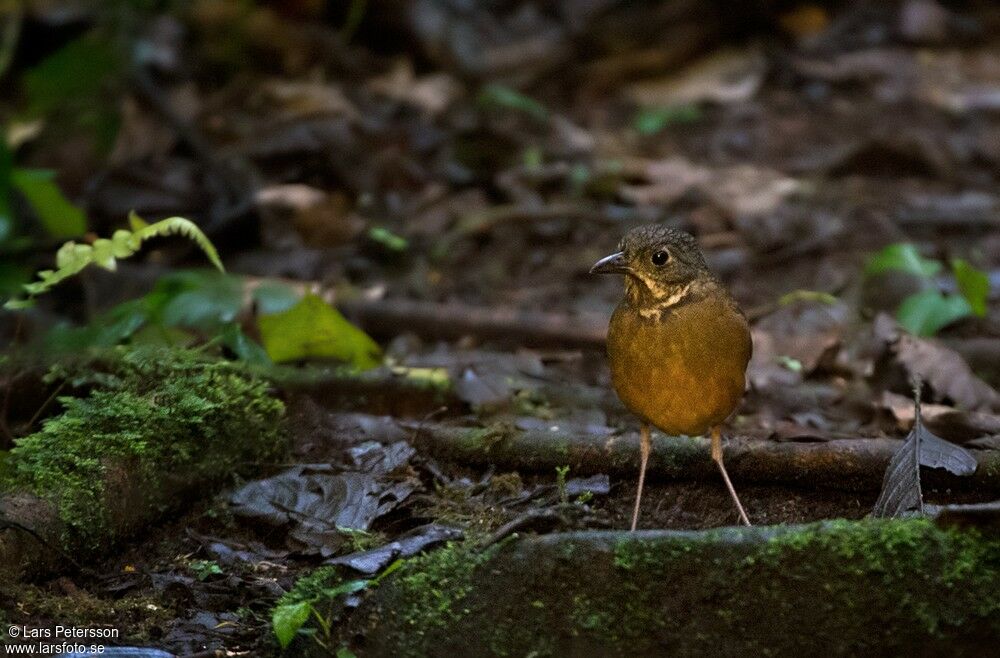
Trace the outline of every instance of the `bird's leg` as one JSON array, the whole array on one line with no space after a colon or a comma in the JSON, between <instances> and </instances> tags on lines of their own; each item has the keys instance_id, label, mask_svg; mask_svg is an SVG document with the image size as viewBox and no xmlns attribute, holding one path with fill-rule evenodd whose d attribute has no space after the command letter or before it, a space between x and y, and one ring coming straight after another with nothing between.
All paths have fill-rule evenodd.
<instances>
[{"instance_id":1,"label":"bird's leg","mask_svg":"<svg viewBox=\"0 0 1000 658\"><path fill-rule=\"evenodd\" d=\"M752 525L749 520L726 470L723 459L721 429L718 425L711 428L711 456L713 461L717 464L727 488L738 511L741 521L748 526Z\"/></svg>"},{"instance_id":2,"label":"bird's leg","mask_svg":"<svg viewBox=\"0 0 1000 658\"><path fill-rule=\"evenodd\" d=\"M639 478L632 521L631 527L631 531L636 531L639 514L640 505L648 459L651 449L651 440L649 427L647 423L642 423L640 429L640 443L641 461Z\"/></svg>"}]
</instances>

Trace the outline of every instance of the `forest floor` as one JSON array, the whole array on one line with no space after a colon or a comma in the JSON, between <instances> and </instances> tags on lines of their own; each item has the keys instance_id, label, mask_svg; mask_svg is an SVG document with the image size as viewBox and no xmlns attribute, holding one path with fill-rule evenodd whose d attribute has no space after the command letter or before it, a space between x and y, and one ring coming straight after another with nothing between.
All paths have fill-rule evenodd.
<instances>
[{"instance_id":1,"label":"forest floor","mask_svg":"<svg viewBox=\"0 0 1000 658\"><path fill-rule=\"evenodd\" d=\"M180 215L200 218L230 271L247 277L312 283L382 344L391 367L444 375L452 384L443 400L411 400L407 390L359 399L286 389L290 462L258 466L255 478L206 499L79 572L0 591L0 619L10 623L104 625L122 629L128 643L158 647L183 656L222 648L236 655L277 655L270 610L298 579L321 565L415 536L418 550L463 537L484 542L503 532L628 528L636 477L584 459L564 471L509 460L489 467L490 438L478 460L457 461L425 447L449 432L557 432L634 446L637 424L612 393L602 343L607 319L621 294L621 281L587 274L630 227L657 221L689 230L752 321L754 346L745 400L727 425L728 446L751 446L732 473L750 518L759 525L866 517L878 497L882 474L850 486L813 482L790 461L763 476L752 469L752 451L760 445L800 446L905 437L913 425L911 375L923 376L924 418L930 430L986 459L1000 449L1000 196L1000 13L987 6L960 15L926 2L803 5L780 15L717 17L710 3L666 3L675 9L608 2L573 19L543 3L508 3L470 14L444 3L415 3L412 12L375 8L348 32L339 17L287 16L284 2L236 12L225 3L197 2L190 13L147 21L139 37L149 53L145 71L120 88L121 127L109 152L50 130L31 147L31 164L57 169L61 183L84 200L96 234L109 234L131 208L148 217ZM647 481L640 527L702 530L737 523L728 494L713 471L675 479L665 457ZM147 262L93 275L28 321L25 331L40 334L57 315L80 319L148 291L159 273L197 262L193 254L164 245ZM934 337L901 336L891 320L902 301L916 292L940 290L945 299L961 294L949 265L965 259L988 276L985 308L941 327ZM943 265L926 275L870 267L874 253L902 242ZM941 479L923 492L931 503L982 502L998 496ZM377 504L342 493L352 477L362 478ZM364 531L330 527L330 515L363 518ZM271 503L293 507L283 524L261 511ZM11 337L13 322L4 315L0 335Z\"/></svg>"}]
</instances>

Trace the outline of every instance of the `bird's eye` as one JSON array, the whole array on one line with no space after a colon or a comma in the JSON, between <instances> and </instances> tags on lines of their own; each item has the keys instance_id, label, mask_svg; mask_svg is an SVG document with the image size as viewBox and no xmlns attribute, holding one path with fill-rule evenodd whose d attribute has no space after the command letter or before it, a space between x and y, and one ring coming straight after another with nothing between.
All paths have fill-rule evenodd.
<instances>
[{"instance_id":1,"label":"bird's eye","mask_svg":"<svg viewBox=\"0 0 1000 658\"><path fill-rule=\"evenodd\" d=\"M658 250L652 254L651 259L652 263L656 266L662 266L666 264L670 257L670 253L666 250Z\"/></svg>"}]
</instances>

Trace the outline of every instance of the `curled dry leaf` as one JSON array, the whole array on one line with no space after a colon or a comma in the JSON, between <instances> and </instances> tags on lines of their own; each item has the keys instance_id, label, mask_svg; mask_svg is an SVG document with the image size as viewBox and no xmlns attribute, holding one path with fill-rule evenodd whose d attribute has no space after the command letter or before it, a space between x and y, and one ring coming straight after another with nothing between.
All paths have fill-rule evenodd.
<instances>
[{"instance_id":1,"label":"curled dry leaf","mask_svg":"<svg viewBox=\"0 0 1000 658\"><path fill-rule=\"evenodd\" d=\"M896 322L888 314L880 313L874 322L873 331L877 351L882 349L883 357L877 365L896 364L905 371L907 380L918 376L933 392L935 401L950 400L958 409L976 411L992 411L1000 409L1000 394L986 382L976 376L960 354L935 339L914 337L902 331ZM888 373L875 371L883 377Z\"/></svg>"},{"instance_id":2,"label":"curled dry leaf","mask_svg":"<svg viewBox=\"0 0 1000 658\"><path fill-rule=\"evenodd\" d=\"M342 89L336 85L313 82L277 80L266 82L261 89L262 95L279 106L278 113L282 118L288 119L321 116L343 116L353 122L360 120L360 113L351 101L347 99Z\"/></svg>"},{"instance_id":3,"label":"curled dry leaf","mask_svg":"<svg viewBox=\"0 0 1000 658\"><path fill-rule=\"evenodd\" d=\"M660 107L670 107L708 102L722 104L748 101L756 94L762 83L767 63L761 50L751 48L744 50L724 50L702 58L679 73L674 73L662 80L646 81L632 85L629 89L629 96L636 102L642 105Z\"/></svg>"},{"instance_id":4,"label":"curled dry leaf","mask_svg":"<svg viewBox=\"0 0 1000 658\"><path fill-rule=\"evenodd\" d=\"M262 215L264 238L272 246L286 246L282 243L295 242L287 230L289 222L302 243L311 247L332 247L345 244L357 237L366 226L365 220L355 213L345 195L338 193L328 193L304 184L279 184L266 187L257 192L255 201Z\"/></svg>"},{"instance_id":5,"label":"curled dry leaf","mask_svg":"<svg viewBox=\"0 0 1000 658\"><path fill-rule=\"evenodd\" d=\"M436 116L449 107L463 92L462 85L452 76L444 72L431 74L420 77L415 76L410 60L400 59L388 74L368 80L366 86L371 92L417 108L431 116Z\"/></svg>"},{"instance_id":6,"label":"curled dry leaf","mask_svg":"<svg viewBox=\"0 0 1000 658\"><path fill-rule=\"evenodd\" d=\"M848 305L838 302L834 304L795 304L783 307L763 318L752 329L754 351L748 371L748 377L754 388L761 390L774 385L794 385L826 363L831 363L840 347L848 315Z\"/></svg>"},{"instance_id":7,"label":"curled dry leaf","mask_svg":"<svg viewBox=\"0 0 1000 658\"><path fill-rule=\"evenodd\" d=\"M963 411L946 405L932 404L922 404L922 419L925 425L935 433L949 441L964 442L987 436L1000 434L1000 415L985 412ZM891 413L899 429L906 431L911 429L915 421L915 414L912 401L904 396L885 391L879 401L879 406Z\"/></svg>"},{"instance_id":8,"label":"curled dry leaf","mask_svg":"<svg viewBox=\"0 0 1000 658\"><path fill-rule=\"evenodd\" d=\"M681 156L658 161L631 163L629 169L646 182L642 184L621 184L619 194L627 201L641 205L670 205L692 192L714 203L731 216L758 216L774 211L784 200L804 188L799 181L772 169L750 165L740 165L715 169L697 165Z\"/></svg>"},{"instance_id":9,"label":"curled dry leaf","mask_svg":"<svg viewBox=\"0 0 1000 658\"><path fill-rule=\"evenodd\" d=\"M951 399L958 408L969 410L993 410L1000 409L1000 394L987 383L975 375L962 357L955 351L934 340L915 337L901 333L895 347L895 355L900 364L912 375L919 376L930 385L939 398Z\"/></svg>"}]
</instances>

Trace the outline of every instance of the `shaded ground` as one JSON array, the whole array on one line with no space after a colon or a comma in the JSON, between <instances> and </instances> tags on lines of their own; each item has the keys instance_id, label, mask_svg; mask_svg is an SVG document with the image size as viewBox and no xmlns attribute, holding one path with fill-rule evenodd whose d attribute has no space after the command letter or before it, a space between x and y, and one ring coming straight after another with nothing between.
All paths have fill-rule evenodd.
<instances>
[{"instance_id":1,"label":"shaded ground","mask_svg":"<svg viewBox=\"0 0 1000 658\"><path fill-rule=\"evenodd\" d=\"M336 7L316 14L293 3L265 3L239 12L224 2L198 2L188 11L143 21L128 34L156 55L136 79L109 85L123 124L110 152L65 137L57 120L25 149L28 162L58 169L60 182L88 208L92 230L109 235L130 208L148 216L194 216L216 241L231 272L316 282L381 342L394 366L442 369L455 388L443 405L399 393L310 402L291 395L292 463L260 465L262 478L293 464L336 464L338 475L366 471L349 451L365 442L411 441L420 422L479 429L503 422L523 429L558 427L608 439L636 425L610 390L600 343L603 324L620 295L620 282L586 275L629 227L657 220L692 231L753 322L755 351L747 398L730 423L734 442L754 438L802 443L844 438L904 436L913 421L908 374L924 374L927 424L941 436L976 450L997 450L1000 319L998 315L1000 110L1000 15L987 3L938 4L925 2L784 5L772 11L716 9L729 3L599 3L577 16L572 3L499 3L469 13L453 3L376 4L350 32ZM296 579L330 558L372 548L434 521L458 528L477 542L519 518L518 532L627 527L636 482L610 477L609 490L586 500L562 495L555 473L497 473L414 455L375 477L379 494L398 492L364 532L312 541L233 513L228 492L145 536L86 571L0 593L3 621L105 624L123 629L130 641L188 654L219 648L256 655L275 653L269 609ZM953 322L935 341L901 339L871 319L921 287L956 292L954 278L863 277L867 257L888 243L910 241L928 258L969 260L991 280L985 315ZM593 328L590 341L541 339L528 319L516 340L483 339L473 330L457 341L438 340L449 328L365 322L366 313L404 299L486 311L551 313L577 328ZM167 244L142 263L71 283L25 322L24 333L39 334L60 314L77 320L146 291L163 269L195 262L188 253ZM879 493L736 484L755 524L865 517ZM736 522L720 481L667 482L653 478L644 496L642 527L708 529ZM988 500L989 492L927 491L930 503ZM344 418L348 407L396 417L382 422ZM30 267L48 262L47 244L18 255ZM27 434L33 412L14 404L9 412ZM85 15L77 29L108 29L100 13ZM530 510L556 510L551 517L523 518ZM43 11L28 24L51 28ZM5 314L0 329L10 337L14 322Z\"/></svg>"}]
</instances>

